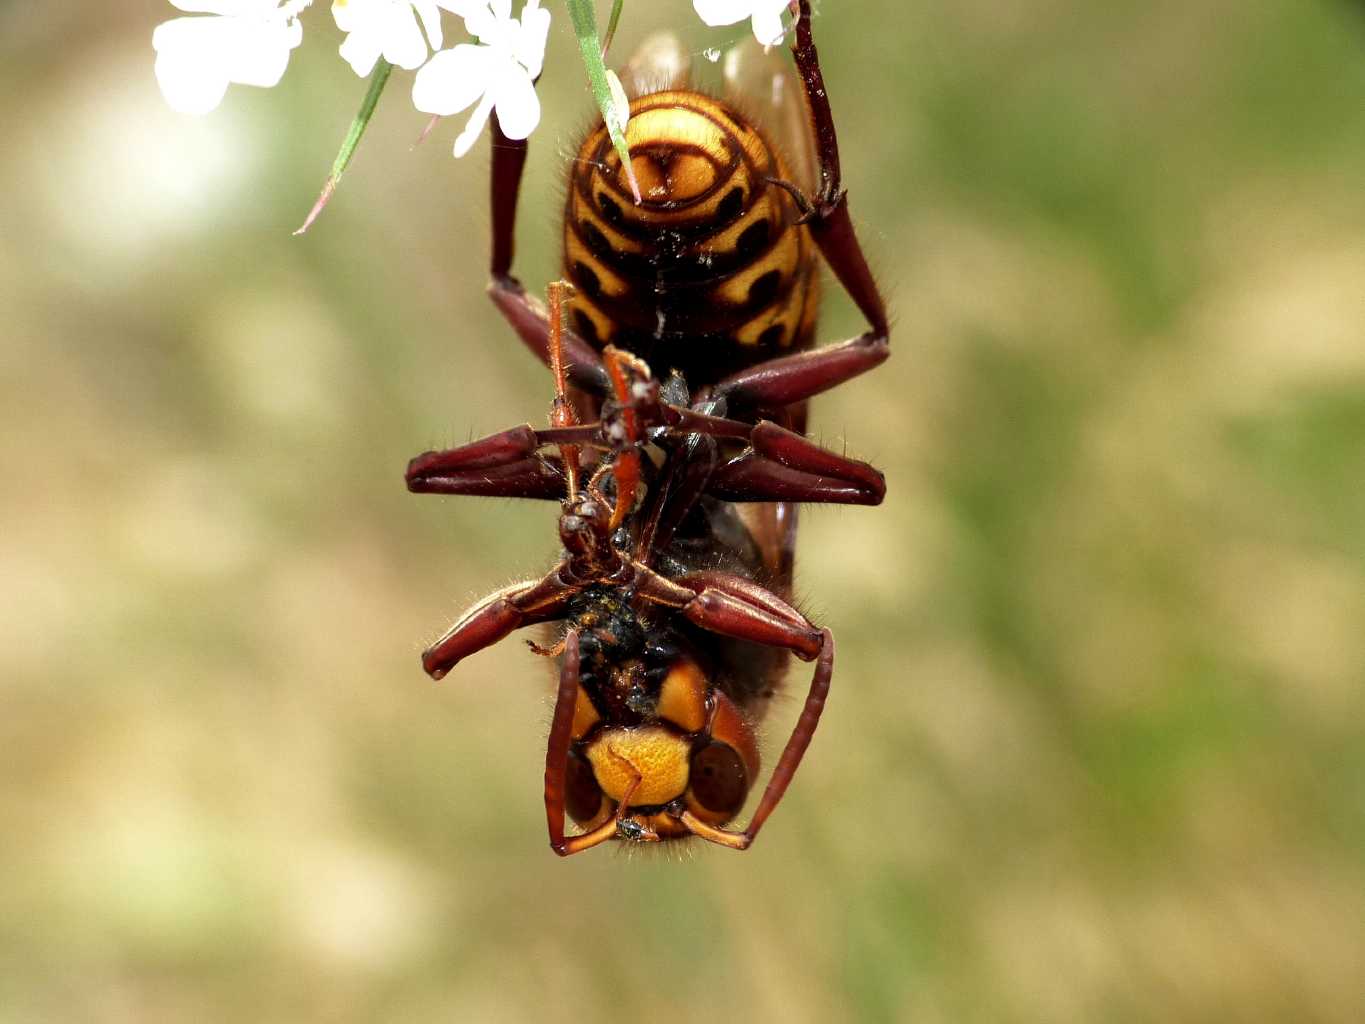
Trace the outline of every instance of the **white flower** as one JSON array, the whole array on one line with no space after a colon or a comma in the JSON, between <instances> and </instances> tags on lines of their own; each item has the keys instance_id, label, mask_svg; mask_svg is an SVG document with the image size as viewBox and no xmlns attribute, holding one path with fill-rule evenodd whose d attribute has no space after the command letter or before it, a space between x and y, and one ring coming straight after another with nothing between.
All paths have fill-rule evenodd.
<instances>
[{"instance_id":1,"label":"white flower","mask_svg":"<svg viewBox=\"0 0 1365 1024\"><path fill-rule=\"evenodd\" d=\"M469 32L479 39L479 44L462 44L437 53L416 75L413 87L413 103L419 110L436 115L452 115L478 102L468 122L453 144L456 158L468 152L495 108L502 131L510 139L526 139L540 121L540 104L533 85L541 71L550 21L550 12L539 7L540 0L526 0L519 19L511 17L511 0L441 0L441 6L462 16Z\"/></svg>"},{"instance_id":2,"label":"white flower","mask_svg":"<svg viewBox=\"0 0 1365 1024\"><path fill-rule=\"evenodd\" d=\"M442 31L438 0L333 0L332 14L339 29L348 34L338 51L360 77L368 77L381 54L390 64L409 70L419 68L429 55L427 40L438 50L442 44ZM420 17L427 39L423 37L413 10Z\"/></svg>"},{"instance_id":3,"label":"white flower","mask_svg":"<svg viewBox=\"0 0 1365 1024\"><path fill-rule=\"evenodd\" d=\"M782 12L788 8L788 0L693 0L694 10L706 24L713 27L735 24L749 17L753 33L758 42L766 47L781 43L785 33L781 18Z\"/></svg>"},{"instance_id":4,"label":"white flower","mask_svg":"<svg viewBox=\"0 0 1365 1024\"><path fill-rule=\"evenodd\" d=\"M151 42L157 54L154 68L158 84L168 104L179 113L205 114L219 105L230 82L269 88L277 84L285 71L292 49L300 45L302 28L296 17L309 0L292 0L281 5L280 0L170 0L181 11L211 15L207 17L181 17L157 25Z\"/></svg>"}]
</instances>

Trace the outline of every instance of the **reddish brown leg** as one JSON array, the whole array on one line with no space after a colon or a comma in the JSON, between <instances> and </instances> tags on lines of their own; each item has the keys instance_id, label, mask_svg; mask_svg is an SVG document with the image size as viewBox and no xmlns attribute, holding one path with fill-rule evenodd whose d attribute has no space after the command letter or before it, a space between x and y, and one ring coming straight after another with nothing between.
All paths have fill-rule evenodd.
<instances>
[{"instance_id":1,"label":"reddish brown leg","mask_svg":"<svg viewBox=\"0 0 1365 1024\"><path fill-rule=\"evenodd\" d=\"M548 831L551 845L555 852L564 855L565 783L572 728L580 676L580 654L577 630L571 630L565 635L558 691L547 745L544 784Z\"/></svg>"},{"instance_id":2,"label":"reddish brown leg","mask_svg":"<svg viewBox=\"0 0 1365 1024\"><path fill-rule=\"evenodd\" d=\"M423 453L410 461L405 477L411 492L554 499L561 500L566 497L566 484L562 457L538 454L539 450L552 445L603 446L600 423L536 431L527 424L515 427L453 449Z\"/></svg>"},{"instance_id":3,"label":"reddish brown leg","mask_svg":"<svg viewBox=\"0 0 1365 1024\"><path fill-rule=\"evenodd\" d=\"M786 791L818 726L832 678L835 648L831 631L813 626L799 611L773 593L745 578L718 572L696 572L669 581L646 570L637 579L638 596L680 609L689 620L706 630L753 642L788 649L804 660L816 660L811 686L802 712L746 831L737 833L710 826L685 811L680 818L694 834L732 848L747 849ZM690 591L697 595L690 601L680 601L680 594Z\"/></svg>"},{"instance_id":4,"label":"reddish brown leg","mask_svg":"<svg viewBox=\"0 0 1365 1024\"><path fill-rule=\"evenodd\" d=\"M502 133L495 114L491 117L492 137L492 163L490 185L492 240L490 297L525 345L546 365L550 365L549 338L549 320L544 306L527 292L511 272L514 254L516 213L527 150L526 140L510 140ZM600 358L593 348L571 331L565 330L563 345L570 380L575 386L603 395L608 385Z\"/></svg>"},{"instance_id":5,"label":"reddish brown leg","mask_svg":"<svg viewBox=\"0 0 1365 1024\"><path fill-rule=\"evenodd\" d=\"M799 766L819 723L832 680L835 646L832 634L828 629L819 631L822 641L810 688L800 716L774 770L751 820L743 832L734 832L709 825L699 820L688 811L682 813L681 820L695 835L734 849L745 850L751 845L765 822L779 804Z\"/></svg>"},{"instance_id":6,"label":"reddish brown leg","mask_svg":"<svg viewBox=\"0 0 1365 1024\"><path fill-rule=\"evenodd\" d=\"M565 782L580 673L580 652L577 630L570 630L565 638L559 683L549 739L547 743L545 777L545 803L550 844L555 853L563 857L578 853L614 838L619 834L619 826L640 778L627 788L614 815L597 828L589 832L571 836L565 836ZM649 830L637 838L646 841L658 841L658 835Z\"/></svg>"},{"instance_id":7,"label":"reddish brown leg","mask_svg":"<svg viewBox=\"0 0 1365 1024\"><path fill-rule=\"evenodd\" d=\"M577 495L582 445L600 445L601 424L581 425L567 396L567 369L563 356L562 305L567 285L557 281L548 287L551 302L548 357L557 388L550 415L551 430L539 432L524 424L454 449L425 453L410 462L406 476L409 489L413 492L560 499ZM560 445L560 459L539 456L539 449L550 444Z\"/></svg>"},{"instance_id":8,"label":"reddish brown leg","mask_svg":"<svg viewBox=\"0 0 1365 1024\"><path fill-rule=\"evenodd\" d=\"M527 155L527 140L510 140L502 133L496 111L491 115L492 147L490 186L490 199L492 231L491 275L496 280L509 277L514 256L516 214L522 177Z\"/></svg>"},{"instance_id":9,"label":"reddish brown leg","mask_svg":"<svg viewBox=\"0 0 1365 1024\"><path fill-rule=\"evenodd\" d=\"M835 453L811 441L801 434L768 420L752 423L719 417L695 410L663 405L659 418L677 433L703 434L718 438L746 441L759 456L803 473L840 479L856 484L872 498L864 503L877 504L884 494L884 475L869 464ZM779 500L779 495L757 495L749 500Z\"/></svg>"},{"instance_id":10,"label":"reddish brown leg","mask_svg":"<svg viewBox=\"0 0 1365 1024\"><path fill-rule=\"evenodd\" d=\"M724 592L707 588L699 592L695 599L681 609L683 615L694 624L711 632L765 645L790 649L804 660L812 660L819 652L818 632L795 626Z\"/></svg>"},{"instance_id":11,"label":"reddish brown leg","mask_svg":"<svg viewBox=\"0 0 1365 1024\"><path fill-rule=\"evenodd\" d=\"M556 499L560 500L577 495L583 445L601 446L601 424L580 425L567 395L568 368L564 357L563 302L568 285L556 281L549 286L550 307L547 340L547 356L556 387L548 431L536 431L528 425L515 427L454 449L424 453L411 461L405 478L412 492ZM538 449L554 443L560 447L560 458L542 457ZM638 453L632 451L638 479Z\"/></svg>"},{"instance_id":12,"label":"reddish brown leg","mask_svg":"<svg viewBox=\"0 0 1365 1024\"><path fill-rule=\"evenodd\" d=\"M730 501L786 501L878 505L885 495L884 476L869 464L837 454L796 433L769 421L761 421L750 429L749 438L751 449L717 469L707 489L715 496Z\"/></svg>"},{"instance_id":13,"label":"reddish brown leg","mask_svg":"<svg viewBox=\"0 0 1365 1024\"><path fill-rule=\"evenodd\" d=\"M817 152L820 179L815 196L806 197L790 182L773 182L791 194L832 271L868 321L871 328L858 338L808 353L772 360L733 375L717 384L716 393L743 403L767 407L781 406L809 398L880 364L889 355L889 329L884 304L849 217L846 193L842 185L838 143L834 120L812 36L809 0L801 0L795 7L798 14L793 51L808 103Z\"/></svg>"},{"instance_id":14,"label":"reddish brown leg","mask_svg":"<svg viewBox=\"0 0 1365 1024\"><path fill-rule=\"evenodd\" d=\"M810 111L820 169L820 183L808 214L812 234L839 280L872 326L866 337L887 337L888 328L884 305L848 215L847 196L842 184L837 133L828 95L813 40L809 0L800 0L793 51L796 65L802 80Z\"/></svg>"},{"instance_id":15,"label":"reddish brown leg","mask_svg":"<svg viewBox=\"0 0 1365 1024\"><path fill-rule=\"evenodd\" d=\"M714 393L740 405L768 408L776 408L802 401L831 389L881 364L889 357L889 343L884 325L880 334L868 333L853 339L806 352L765 361L721 380L714 388Z\"/></svg>"},{"instance_id":16,"label":"reddish brown leg","mask_svg":"<svg viewBox=\"0 0 1365 1024\"><path fill-rule=\"evenodd\" d=\"M601 445L600 425L595 423L539 431L526 424L508 429L453 449L424 453L409 461L408 478L430 475L452 474L457 472L506 466L534 455L541 448L551 445Z\"/></svg>"},{"instance_id":17,"label":"reddish brown leg","mask_svg":"<svg viewBox=\"0 0 1365 1024\"><path fill-rule=\"evenodd\" d=\"M746 453L717 470L708 486L708 492L721 500L733 502L759 502L780 501L805 504L875 505L880 503L883 494L869 491L850 483L796 471L752 453Z\"/></svg>"},{"instance_id":18,"label":"reddish brown leg","mask_svg":"<svg viewBox=\"0 0 1365 1024\"><path fill-rule=\"evenodd\" d=\"M406 474L407 485L410 492L533 498L561 500L567 495L562 465L554 457L536 455L537 445L531 444L526 455L519 446L525 434L530 442L540 440L529 426L523 426L450 450L423 453L410 461Z\"/></svg>"},{"instance_id":19,"label":"reddish brown leg","mask_svg":"<svg viewBox=\"0 0 1365 1024\"><path fill-rule=\"evenodd\" d=\"M534 355L548 366L548 319L544 306L527 292L516 278L493 279L488 288L491 299L516 332L520 339ZM565 330L564 345L570 382L575 386L595 394L606 394L609 385L599 357L595 350L572 331Z\"/></svg>"},{"instance_id":20,"label":"reddish brown leg","mask_svg":"<svg viewBox=\"0 0 1365 1024\"><path fill-rule=\"evenodd\" d=\"M410 483L413 478L435 473L473 470L506 465L534 454L542 443L534 429L527 424L508 429L456 448L439 452L428 452L411 459L406 476Z\"/></svg>"},{"instance_id":21,"label":"reddish brown leg","mask_svg":"<svg viewBox=\"0 0 1365 1024\"><path fill-rule=\"evenodd\" d=\"M750 442L751 449L718 468L703 485L704 492L727 501L788 501L875 505L883 499L885 487L881 473L866 463L834 453L768 420L752 425L666 405L665 412L671 431ZM606 446L601 423L537 431L525 424L453 449L423 453L410 462L406 476L410 492L563 500L568 492L562 459L536 453L548 444ZM617 451L615 466L620 494L633 494L640 475L638 452L629 444ZM690 508L674 503L662 511L680 515ZM618 502L616 526L629 508L628 503ZM639 439L638 425L630 436Z\"/></svg>"},{"instance_id":22,"label":"reddish brown leg","mask_svg":"<svg viewBox=\"0 0 1365 1024\"><path fill-rule=\"evenodd\" d=\"M657 418L678 433L699 433L718 438L726 438L748 441L753 428L753 422L726 418L695 409L669 405L660 405Z\"/></svg>"},{"instance_id":23,"label":"reddish brown leg","mask_svg":"<svg viewBox=\"0 0 1365 1024\"><path fill-rule=\"evenodd\" d=\"M515 584L486 598L467 612L435 643L422 653L423 668L435 679L440 680L463 659L498 642L519 628L560 617L567 599L580 588L562 581L556 572L540 580Z\"/></svg>"},{"instance_id":24,"label":"reddish brown leg","mask_svg":"<svg viewBox=\"0 0 1365 1024\"><path fill-rule=\"evenodd\" d=\"M677 609L688 620L708 631L759 644L790 650L803 660L814 660L820 652L821 632L796 610L766 589L736 576L715 572L700 572L669 579L640 566L634 584L639 598Z\"/></svg>"},{"instance_id":25,"label":"reddish brown leg","mask_svg":"<svg viewBox=\"0 0 1365 1024\"><path fill-rule=\"evenodd\" d=\"M748 441L750 449L717 470L706 491L727 501L792 501L879 505L885 493L884 475L869 464L833 452L814 443L802 435L766 420L753 424L725 418L694 410L664 405L655 416L675 431Z\"/></svg>"},{"instance_id":26,"label":"reddish brown leg","mask_svg":"<svg viewBox=\"0 0 1365 1024\"><path fill-rule=\"evenodd\" d=\"M742 601L763 609L772 615L806 632L819 632L816 628L795 608L766 587L734 574L717 571L701 570L678 577L677 582L695 591L704 588L721 591Z\"/></svg>"}]
</instances>

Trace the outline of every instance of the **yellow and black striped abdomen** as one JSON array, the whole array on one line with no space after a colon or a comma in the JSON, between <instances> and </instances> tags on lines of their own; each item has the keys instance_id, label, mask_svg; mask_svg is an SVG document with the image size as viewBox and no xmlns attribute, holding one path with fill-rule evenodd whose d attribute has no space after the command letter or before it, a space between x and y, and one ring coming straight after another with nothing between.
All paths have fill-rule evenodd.
<instances>
[{"instance_id":1,"label":"yellow and black striped abdomen","mask_svg":"<svg viewBox=\"0 0 1365 1024\"><path fill-rule=\"evenodd\" d=\"M783 161L756 129L721 101L690 91L667 91L640 97L632 102L627 137L643 203L635 205L618 156L601 126L582 144L571 175L564 230L565 274L577 291L570 305L573 328L598 349L611 343L644 357L659 375L681 369L692 388L711 383L736 370L811 344L818 304L814 245L788 194L767 179L790 179Z\"/></svg>"}]
</instances>

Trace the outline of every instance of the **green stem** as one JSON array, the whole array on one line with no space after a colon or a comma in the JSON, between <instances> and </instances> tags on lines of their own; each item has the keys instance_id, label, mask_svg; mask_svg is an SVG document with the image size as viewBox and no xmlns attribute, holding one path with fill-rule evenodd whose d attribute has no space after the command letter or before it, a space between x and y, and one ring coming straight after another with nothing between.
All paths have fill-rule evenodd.
<instances>
[{"instance_id":1,"label":"green stem","mask_svg":"<svg viewBox=\"0 0 1365 1024\"><path fill-rule=\"evenodd\" d=\"M597 29L595 14L591 0L566 0L594 98L601 112L614 148L619 156L636 203L642 201L630 159L629 150L624 134L613 115L613 100L603 56L603 49Z\"/></svg>"},{"instance_id":2,"label":"green stem","mask_svg":"<svg viewBox=\"0 0 1365 1024\"><path fill-rule=\"evenodd\" d=\"M380 96L390 76L393 65L380 57L370 77L369 85L360 108L354 118L342 143L331 170L317 200L302 224L293 234L300 235L307 231L331 199L374 113Z\"/></svg>"},{"instance_id":3,"label":"green stem","mask_svg":"<svg viewBox=\"0 0 1365 1024\"><path fill-rule=\"evenodd\" d=\"M613 7L609 19L606 34L602 46L602 55L604 59L610 47L616 31L625 0L614 0Z\"/></svg>"}]
</instances>

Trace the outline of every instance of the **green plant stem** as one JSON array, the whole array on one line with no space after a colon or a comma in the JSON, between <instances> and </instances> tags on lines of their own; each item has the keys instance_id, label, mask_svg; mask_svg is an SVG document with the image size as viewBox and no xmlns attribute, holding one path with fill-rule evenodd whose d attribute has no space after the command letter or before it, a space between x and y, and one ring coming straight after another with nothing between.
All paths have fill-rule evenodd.
<instances>
[{"instance_id":1,"label":"green plant stem","mask_svg":"<svg viewBox=\"0 0 1365 1024\"><path fill-rule=\"evenodd\" d=\"M300 235L307 231L331 199L374 113L380 96L389 79L393 65L380 57L370 77L369 84L361 105L349 128L318 198L302 224L293 234Z\"/></svg>"},{"instance_id":2,"label":"green plant stem","mask_svg":"<svg viewBox=\"0 0 1365 1024\"><path fill-rule=\"evenodd\" d=\"M641 199L624 133L612 113L614 107L603 54L603 49L598 32L592 0L566 0L594 98L601 112L614 148L620 158L635 201L638 205ZM612 28L616 24L613 17Z\"/></svg>"}]
</instances>

